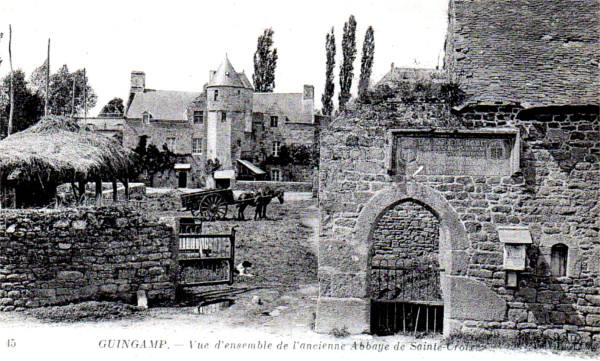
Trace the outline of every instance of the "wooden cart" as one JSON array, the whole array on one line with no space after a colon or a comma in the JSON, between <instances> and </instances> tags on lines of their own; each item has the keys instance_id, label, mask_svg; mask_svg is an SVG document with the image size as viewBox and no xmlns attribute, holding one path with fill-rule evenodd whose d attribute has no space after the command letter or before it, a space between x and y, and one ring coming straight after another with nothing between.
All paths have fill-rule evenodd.
<instances>
[{"instance_id":1,"label":"wooden cart","mask_svg":"<svg viewBox=\"0 0 600 361\"><path fill-rule=\"evenodd\" d=\"M193 215L202 219L211 221L223 219L227 213L228 205L236 204L232 189L214 189L212 190L205 190L181 195L182 204L185 210L190 210Z\"/></svg>"}]
</instances>

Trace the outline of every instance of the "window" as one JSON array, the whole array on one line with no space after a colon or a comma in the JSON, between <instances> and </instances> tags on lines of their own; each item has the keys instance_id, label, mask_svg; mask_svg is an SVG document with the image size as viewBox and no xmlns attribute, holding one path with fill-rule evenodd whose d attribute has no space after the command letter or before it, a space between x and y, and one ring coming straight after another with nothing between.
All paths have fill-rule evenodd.
<instances>
[{"instance_id":1,"label":"window","mask_svg":"<svg viewBox=\"0 0 600 361\"><path fill-rule=\"evenodd\" d=\"M147 112L144 112L142 115L142 119L144 123L148 124L152 118L151 114Z\"/></svg>"},{"instance_id":2,"label":"window","mask_svg":"<svg viewBox=\"0 0 600 361\"><path fill-rule=\"evenodd\" d=\"M166 144L169 150L174 151L176 139L175 137L167 137L166 140Z\"/></svg>"},{"instance_id":3,"label":"window","mask_svg":"<svg viewBox=\"0 0 600 361\"><path fill-rule=\"evenodd\" d=\"M270 119L270 126L273 127L277 127L278 125L278 116L271 116Z\"/></svg>"},{"instance_id":4,"label":"window","mask_svg":"<svg viewBox=\"0 0 600 361\"><path fill-rule=\"evenodd\" d=\"M218 100L218 90L214 90L214 96L213 100L216 101Z\"/></svg>"},{"instance_id":5,"label":"window","mask_svg":"<svg viewBox=\"0 0 600 361\"><path fill-rule=\"evenodd\" d=\"M566 276L567 264L568 247L563 244L555 244L551 249L551 271L553 276L558 277L562 277Z\"/></svg>"},{"instance_id":6,"label":"window","mask_svg":"<svg viewBox=\"0 0 600 361\"><path fill-rule=\"evenodd\" d=\"M274 181L281 181L281 170L279 169L272 169L270 173L271 175L271 180Z\"/></svg>"},{"instance_id":7,"label":"window","mask_svg":"<svg viewBox=\"0 0 600 361\"><path fill-rule=\"evenodd\" d=\"M276 141L274 142L273 143L273 150L272 154L274 157L278 157L280 153L280 150L281 146L280 142Z\"/></svg>"},{"instance_id":8,"label":"window","mask_svg":"<svg viewBox=\"0 0 600 361\"><path fill-rule=\"evenodd\" d=\"M194 110L193 116L193 120L194 124L199 124L203 123L204 117L204 111Z\"/></svg>"},{"instance_id":9,"label":"window","mask_svg":"<svg viewBox=\"0 0 600 361\"><path fill-rule=\"evenodd\" d=\"M193 138L192 141L192 154L201 154L202 152L202 139L200 138Z\"/></svg>"},{"instance_id":10,"label":"window","mask_svg":"<svg viewBox=\"0 0 600 361\"><path fill-rule=\"evenodd\" d=\"M223 122L227 120L227 113L225 112L221 112L221 121L223 121Z\"/></svg>"}]
</instances>

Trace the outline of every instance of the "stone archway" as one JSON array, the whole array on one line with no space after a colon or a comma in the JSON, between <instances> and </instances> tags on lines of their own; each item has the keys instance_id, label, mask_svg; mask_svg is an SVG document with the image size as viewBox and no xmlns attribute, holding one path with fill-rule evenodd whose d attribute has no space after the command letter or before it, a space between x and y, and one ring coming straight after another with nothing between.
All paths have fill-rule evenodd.
<instances>
[{"instance_id":1,"label":"stone archway","mask_svg":"<svg viewBox=\"0 0 600 361\"><path fill-rule=\"evenodd\" d=\"M441 269L439 263L439 222L437 216L426 205L411 199L405 199L394 205L384 212L374 227L369 258L370 269L368 273L369 285L371 333L378 335L419 332L430 333L441 333L443 325L443 303L440 277Z\"/></svg>"},{"instance_id":2,"label":"stone archway","mask_svg":"<svg viewBox=\"0 0 600 361\"><path fill-rule=\"evenodd\" d=\"M355 333L371 332L371 315L369 291L371 265L369 256L375 227L382 215L395 205L405 200L413 200L425 205L434 213L439 222L439 251L440 279L443 303L443 333L445 337L459 332L465 320L484 321L506 321L506 301L492 291L488 285L467 275L467 270L472 252L466 231L458 215L442 194L427 186L410 181L406 183L390 184L388 188L379 191L368 200L361 205L361 211L353 229L343 240L320 240L319 261L319 277L320 289L315 326L316 332L330 332L337 329Z\"/></svg>"},{"instance_id":3,"label":"stone archway","mask_svg":"<svg viewBox=\"0 0 600 361\"><path fill-rule=\"evenodd\" d=\"M441 194L429 187L412 182L405 184L400 184L378 192L365 206L359 217L356 230L354 236L356 241L367 254L371 253L374 234L378 223L389 210L398 204L407 201L415 201L423 204L437 217L439 230L439 265L442 270L440 275L444 308L443 331L444 335L448 335L454 330L450 318L455 295L451 291L451 281L448 276L465 274L468 261L467 251L469 244L465 229L457 214ZM366 284L371 284L370 272L366 272ZM371 269L371 257L368 257L368 269Z\"/></svg>"}]
</instances>

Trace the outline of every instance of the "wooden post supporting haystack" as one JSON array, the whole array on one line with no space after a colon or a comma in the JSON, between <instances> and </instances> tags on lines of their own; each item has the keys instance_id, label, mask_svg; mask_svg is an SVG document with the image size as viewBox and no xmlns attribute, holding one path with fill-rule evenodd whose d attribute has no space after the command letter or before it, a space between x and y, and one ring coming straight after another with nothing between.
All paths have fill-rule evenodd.
<instances>
[{"instance_id":1,"label":"wooden post supporting haystack","mask_svg":"<svg viewBox=\"0 0 600 361\"><path fill-rule=\"evenodd\" d=\"M112 180L113 192L113 202L115 202L116 203L118 199L117 188L117 180L115 179Z\"/></svg>"},{"instance_id":2,"label":"wooden post supporting haystack","mask_svg":"<svg viewBox=\"0 0 600 361\"><path fill-rule=\"evenodd\" d=\"M102 182L100 178L96 178L95 183L95 196L97 205L100 205L100 203L102 200Z\"/></svg>"}]
</instances>

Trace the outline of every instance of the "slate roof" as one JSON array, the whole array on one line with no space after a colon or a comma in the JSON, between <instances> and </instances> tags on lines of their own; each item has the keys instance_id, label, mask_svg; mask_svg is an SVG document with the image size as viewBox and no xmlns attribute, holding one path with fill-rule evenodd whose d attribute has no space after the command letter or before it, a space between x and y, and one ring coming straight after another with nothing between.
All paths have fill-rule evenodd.
<instances>
[{"instance_id":1,"label":"slate roof","mask_svg":"<svg viewBox=\"0 0 600 361\"><path fill-rule=\"evenodd\" d=\"M250 89L254 89L253 86L247 77L245 73L246 72L241 72L243 73L238 73L240 79L246 88Z\"/></svg>"},{"instance_id":2,"label":"slate roof","mask_svg":"<svg viewBox=\"0 0 600 361\"><path fill-rule=\"evenodd\" d=\"M243 81L235 70L227 57L226 56L224 60L215 73L215 74L211 76L208 86L217 86L240 87L245 88L246 86Z\"/></svg>"},{"instance_id":3,"label":"slate roof","mask_svg":"<svg viewBox=\"0 0 600 361\"><path fill-rule=\"evenodd\" d=\"M143 93L136 93L125 115L129 119L142 119L143 113L147 111L152 115L152 119L156 121L164 120L165 121L187 121L187 107L202 93L198 92L168 91L145 89Z\"/></svg>"},{"instance_id":4,"label":"slate roof","mask_svg":"<svg viewBox=\"0 0 600 361\"><path fill-rule=\"evenodd\" d=\"M445 67L452 73L461 77L466 92L473 97L468 101L487 104L499 102L517 102L527 107L559 105L599 105L600 91L599 64L600 60L599 23L600 2L593 0L566 1L562 0L451 0L449 10L449 29L447 37Z\"/></svg>"},{"instance_id":5,"label":"slate roof","mask_svg":"<svg viewBox=\"0 0 600 361\"><path fill-rule=\"evenodd\" d=\"M303 93L254 93L253 98L253 113L269 113L275 115L279 115L287 117L291 123L313 123L313 110L303 106Z\"/></svg>"}]
</instances>

